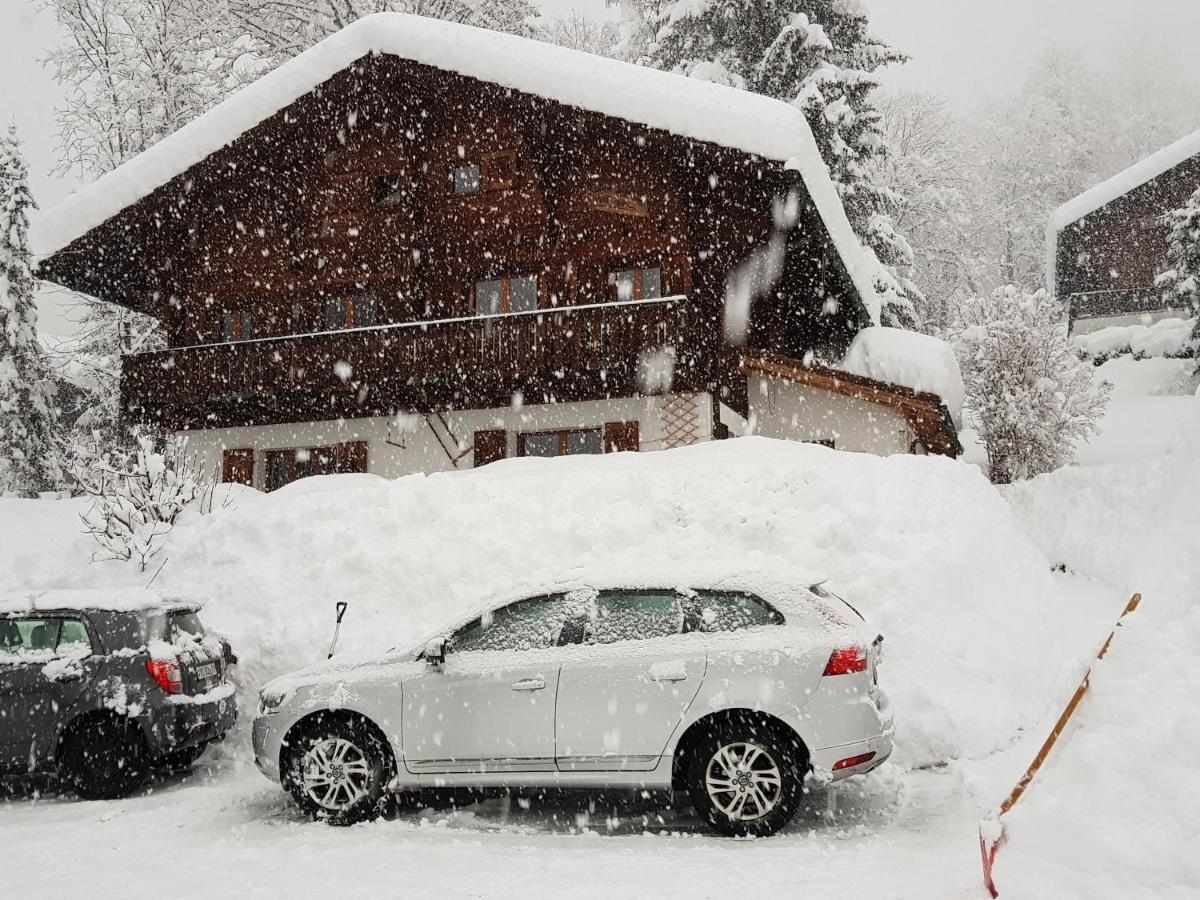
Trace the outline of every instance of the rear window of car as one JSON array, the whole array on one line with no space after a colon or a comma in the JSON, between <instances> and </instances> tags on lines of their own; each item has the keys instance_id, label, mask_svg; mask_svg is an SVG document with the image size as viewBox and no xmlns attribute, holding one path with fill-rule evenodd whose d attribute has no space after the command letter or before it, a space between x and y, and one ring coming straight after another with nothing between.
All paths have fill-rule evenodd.
<instances>
[{"instance_id":1,"label":"rear window of car","mask_svg":"<svg viewBox=\"0 0 1200 900\"><path fill-rule=\"evenodd\" d=\"M779 612L757 596L742 592L700 590L683 599L683 632L723 632L747 629L760 626L783 625L785 620Z\"/></svg>"},{"instance_id":2,"label":"rear window of car","mask_svg":"<svg viewBox=\"0 0 1200 900\"><path fill-rule=\"evenodd\" d=\"M167 619L168 637L172 642L181 637L203 637L206 633L196 611L174 611L169 613Z\"/></svg>"}]
</instances>

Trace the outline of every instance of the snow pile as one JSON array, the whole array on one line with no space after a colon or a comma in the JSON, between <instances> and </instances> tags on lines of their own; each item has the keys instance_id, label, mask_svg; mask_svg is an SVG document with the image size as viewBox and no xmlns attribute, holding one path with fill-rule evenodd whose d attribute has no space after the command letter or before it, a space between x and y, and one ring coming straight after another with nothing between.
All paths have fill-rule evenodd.
<instances>
[{"instance_id":1,"label":"snow pile","mask_svg":"<svg viewBox=\"0 0 1200 900\"><path fill-rule=\"evenodd\" d=\"M964 384L957 360L950 345L940 339L912 331L886 327L870 327L863 330L855 337L842 363L842 368L848 372L907 387L917 391L936 394L947 407L957 428L962 428L962 411L965 395Z\"/></svg>"},{"instance_id":2,"label":"snow pile","mask_svg":"<svg viewBox=\"0 0 1200 900\"><path fill-rule=\"evenodd\" d=\"M335 600L350 601L338 648L347 655L390 646L415 647L426 634L477 609L490 595L599 570L621 575L641 568L755 571L796 578L798 569L820 571L886 635L883 680L897 711L899 762L913 764L987 755L1051 713L1054 701L1078 674L1078 656L1061 650L1077 627L1078 598L1064 596L1044 555L1020 532L1007 504L973 467L943 458L875 457L759 438L743 438L668 452L554 459L512 458L478 470L386 481L371 475L328 476L301 481L268 496L238 488L230 505L174 529L154 588L206 599L206 623L231 638L244 688L254 690L273 676L323 659L332 633ZM88 564L50 544L44 557L9 566L0 547L0 586L91 585L104 578L137 579L128 565ZM0 501L0 530L17 525L8 515L10 501Z\"/></svg>"},{"instance_id":3,"label":"snow pile","mask_svg":"<svg viewBox=\"0 0 1200 900\"><path fill-rule=\"evenodd\" d=\"M1200 535L1195 513L1200 507L1200 397L1193 398L1171 453L1136 465L1065 469L1008 489L1007 494L1028 529L1054 560L1145 597L1140 608L1127 619L1105 660L1096 666L1089 693L1059 748L1026 797L1009 817L1009 848L1001 854L1001 886L1020 896L1192 897L1200 893L1200 771L1189 762L1190 749L1200 744L1200 721L1195 698L1200 695L1200 667L1195 660L1200 639Z\"/></svg>"},{"instance_id":4,"label":"snow pile","mask_svg":"<svg viewBox=\"0 0 1200 900\"><path fill-rule=\"evenodd\" d=\"M1187 351L1192 343L1191 337L1196 324L1196 319L1165 318L1153 323L1106 327L1090 333L1076 335L1073 340L1074 345L1088 357L1103 359L1123 354L1131 354L1138 357L1179 357Z\"/></svg>"}]
</instances>

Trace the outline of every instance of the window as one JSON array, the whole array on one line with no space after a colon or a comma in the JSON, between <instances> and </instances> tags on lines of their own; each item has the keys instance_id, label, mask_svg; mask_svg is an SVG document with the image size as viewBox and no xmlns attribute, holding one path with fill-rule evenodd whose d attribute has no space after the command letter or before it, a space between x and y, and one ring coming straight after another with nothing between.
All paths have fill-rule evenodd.
<instances>
[{"instance_id":1,"label":"window","mask_svg":"<svg viewBox=\"0 0 1200 900\"><path fill-rule=\"evenodd\" d=\"M334 447L318 447L272 450L266 451L265 476L265 487L267 491L273 491L293 482L309 476L336 473L366 473L368 464L368 442L364 441L341 442Z\"/></svg>"},{"instance_id":2,"label":"window","mask_svg":"<svg viewBox=\"0 0 1200 900\"><path fill-rule=\"evenodd\" d=\"M656 590L634 591L604 591L598 597L594 636L595 643L612 643L617 641L647 639L680 634L683 629L683 610L680 594L670 590Z\"/></svg>"},{"instance_id":3,"label":"window","mask_svg":"<svg viewBox=\"0 0 1200 900\"><path fill-rule=\"evenodd\" d=\"M584 628L575 626L590 619L591 598L556 594L523 600L487 613L456 631L448 642L448 651L453 652L500 650L537 650L582 641Z\"/></svg>"},{"instance_id":4,"label":"window","mask_svg":"<svg viewBox=\"0 0 1200 900\"><path fill-rule=\"evenodd\" d=\"M737 592L698 591L683 599L683 632L718 632L732 631L767 625L781 625L785 622L783 616L755 595Z\"/></svg>"},{"instance_id":5,"label":"window","mask_svg":"<svg viewBox=\"0 0 1200 900\"><path fill-rule=\"evenodd\" d=\"M372 180L371 185L374 204L380 206L394 206L400 204L405 199L406 193L405 181L402 175L395 174L376 175Z\"/></svg>"},{"instance_id":6,"label":"window","mask_svg":"<svg viewBox=\"0 0 1200 900\"><path fill-rule=\"evenodd\" d=\"M475 313L482 316L506 313L534 311L539 308L538 279L536 275L505 277L477 282L475 286Z\"/></svg>"},{"instance_id":7,"label":"window","mask_svg":"<svg viewBox=\"0 0 1200 900\"><path fill-rule=\"evenodd\" d=\"M507 454L507 432L503 430L483 430L474 432L473 449L473 465L477 468L505 458Z\"/></svg>"},{"instance_id":8,"label":"window","mask_svg":"<svg viewBox=\"0 0 1200 900\"><path fill-rule=\"evenodd\" d=\"M230 342L252 339L253 335L253 317L249 311L226 311L222 317L221 337L223 341Z\"/></svg>"},{"instance_id":9,"label":"window","mask_svg":"<svg viewBox=\"0 0 1200 900\"><path fill-rule=\"evenodd\" d=\"M92 651L91 641L85 625L80 620L60 618L39 617L35 618L0 618L0 663L38 662L61 656L71 656L80 657L90 655Z\"/></svg>"},{"instance_id":10,"label":"window","mask_svg":"<svg viewBox=\"0 0 1200 900\"><path fill-rule=\"evenodd\" d=\"M482 158L482 177L484 190L497 190L510 189L515 185L517 172L517 159L515 151L502 151L485 155Z\"/></svg>"},{"instance_id":11,"label":"window","mask_svg":"<svg viewBox=\"0 0 1200 900\"><path fill-rule=\"evenodd\" d=\"M451 177L454 194L459 195L474 194L480 191L482 183L480 165L475 163L470 163L452 168Z\"/></svg>"},{"instance_id":12,"label":"window","mask_svg":"<svg viewBox=\"0 0 1200 900\"><path fill-rule=\"evenodd\" d=\"M610 274L610 283L614 288L616 299L622 301L660 298L662 294L661 268L657 267L648 267L644 268L634 268L616 271Z\"/></svg>"},{"instance_id":13,"label":"window","mask_svg":"<svg viewBox=\"0 0 1200 900\"><path fill-rule=\"evenodd\" d=\"M254 449L227 449L223 451L221 482L226 483L236 483L251 486L253 485L254 466Z\"/></svg>"},{"instance_id":14,"label":"window","mask_svg":"<svg viewBox=\"0 0 1200 900\"><path fill-rule=\"evenodd\" d=\"M354 328L370 327L376 324L376 300L371 294L360 294L352 297L326 298L323 302L323 318L324 330L333 331Z\"/></svg>"},{"instance_id":15,"label":"window","mask_svg":"<svg viewBox=\"0 0 1200 900\"><path fill-rule=\"evenodd\" d=\"M603 442L601 428L591 429L565 430L519 434L518 439L518 456L549 457L588 454L598 454L603 452Z\"/></svg>"}]
</instances>

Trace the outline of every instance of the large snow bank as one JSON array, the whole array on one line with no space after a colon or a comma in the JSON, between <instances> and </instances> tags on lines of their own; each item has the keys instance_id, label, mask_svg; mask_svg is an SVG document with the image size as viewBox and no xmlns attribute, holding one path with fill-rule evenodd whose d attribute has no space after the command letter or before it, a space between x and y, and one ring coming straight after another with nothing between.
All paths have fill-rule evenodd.
<instances>
[{"instance_id":1,"label":"large snow bank","mask_svg":"<svg viewBox=\"0 0 1200 900\"><path fill-rule=\"evenodd\" d=\"M1054 700L1078 673L1078 661L1059 651L1077 613L1052 579L1048 561L1019 530L1008 506L974 467L943 458L876 457L760 438L739 439L666 452L557 459L509 459L478 470L386 481L369 475L329 476L302 481L268 496L241 489L231 505L176 529L154 587L205 598L208 623L229 636L242 661L240 677L251 690L276 675L323 658L332 630L334 601L350 601L339 647L348 653L395 645L414 646L430 631L471 611L488 595L599 568L617 573L647 566L777 572L785 577L799 569L821 571L886 634L883 682L896 705L899 761L910 764L987 755L1051 713ZM50 544L44 556L10 567L0 546L0 586L88 586L106 578L145 583L122 564L89 565ZM28 501L0 501L0 530L20 525L7 515Z\"/></svg>"},{"instance_id":2,"label":"large snow bank","mask_svg":"<svg viewBox=\"0 0 1200 900\"><path fill-rule=\"evenodd\" d=\"M179 175L367 54L389 54L598 113L783 162L799 171L864 302L877 319L878 304L872 276L803 113L795 106L758 94L495 31L401 13L380 13L359 19L230 97L224 102L87 187L43 216L35 236L38 251L49 256Z\"/></svg>"},{"instance_id":3,"label":"large snow bank","mask_svg":"<svg viewBox=\"0 0 1200 900\"><path fill-rule=\"evenodd\" d=\"M916 332L888 327L870 327L864 329L855 337L842 363L842 368L852 373L938 395L948 409L957 428L962 429L962 413L965 391L960 369L952 348L942 340Z\"/></svg>"},{"instance_id":4,"label":"large snow bank","mask_svg":"<svg viewBox=\"0 0 1200 900\"><path fill-rule=\"evenodd\" d=\"M1007 494L1030 533L1054 560L1145 597L1140 609L1126 620L1105 660L1096 667L1090 691L1063 742L1027 796L1009 817L1009 849L1001 853L1001 885L1015 896L1195 897L1200 891L1200 770L1190 762L1191 749L1200 745L1200 665L1196 664L1200 637L1200 553L1200 399L1193 397L1175 447L1163 457L1134 465L1065 469L1007 489Z\"/></svg>"}]
</instances>

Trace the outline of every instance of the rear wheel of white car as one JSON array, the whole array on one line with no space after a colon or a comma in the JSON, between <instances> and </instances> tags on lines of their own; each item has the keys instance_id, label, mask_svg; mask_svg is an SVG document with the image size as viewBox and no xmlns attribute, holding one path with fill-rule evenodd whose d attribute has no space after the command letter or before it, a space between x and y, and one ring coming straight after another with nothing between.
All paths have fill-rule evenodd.
<instances>
[{"instance_id":1,"label":"rear wheel of white car","mask_svg":"<svg viewBox=\"0 0 1200 900\"><path fill-rule=\"evenodd\" d=\"M729 836L770 836L788 824L799 806L805 762L799 741L781 736L778 729L765 727L755 721L721 723L691 747L688 786L690 797L697 812L714 831Z\"/></svg>"},{"instance_id":2,"label":"rear wheel of white car","mask_svg":"<svg viewBox=\"0 0 1200 900\"><path fill-rule=\"evenodd\" d=\"M390 754L385 742L368 726L360 722L340 718L315 722L302 730L291 749L286 777L289 789L297 803L309 816L336 825L348 825L376 818L382 810L384 795L390 771Z\"/></svg>"}]
</instances>

